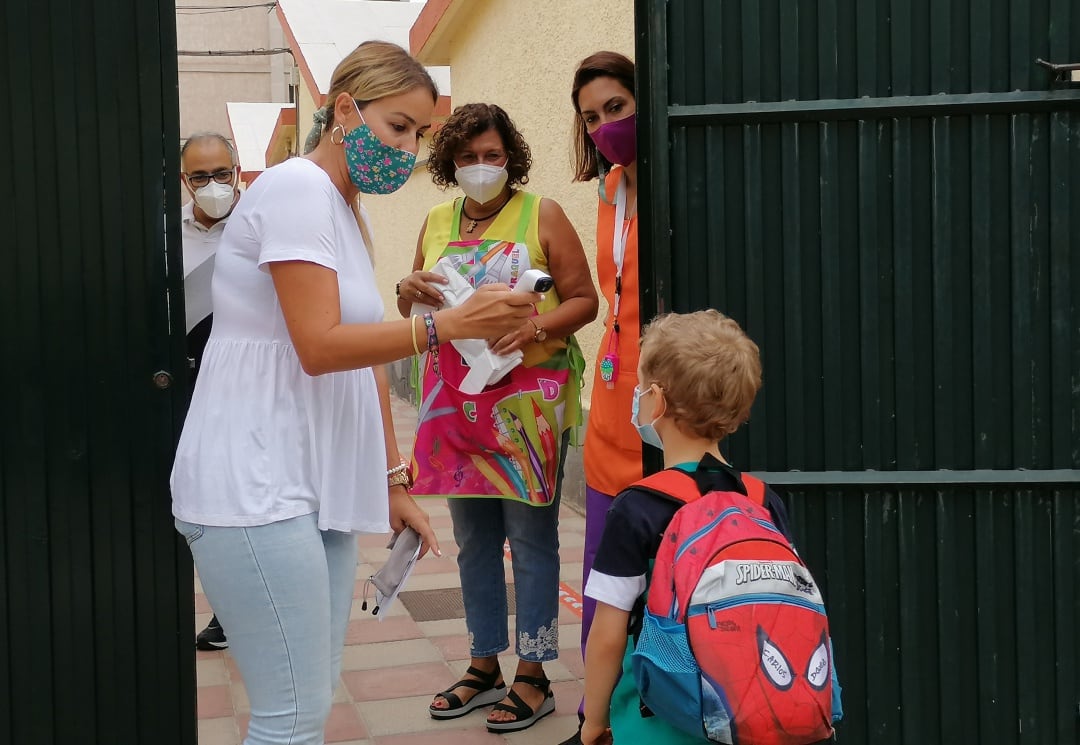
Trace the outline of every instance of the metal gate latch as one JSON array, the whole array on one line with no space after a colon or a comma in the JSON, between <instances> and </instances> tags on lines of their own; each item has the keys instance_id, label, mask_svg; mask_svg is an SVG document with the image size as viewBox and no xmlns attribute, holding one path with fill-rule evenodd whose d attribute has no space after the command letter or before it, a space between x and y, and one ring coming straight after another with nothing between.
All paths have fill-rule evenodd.
<instances>
[{"instance_id":1,"label":"metal gate latch","mask_svg":"<svg viewBox=\"0 0 1080 745\"><path fill-rule=\"evenodd\" d=\"M1034 61L1046 69L1051 77L1051 82L1059 84L1076 83L1080 83L1080 62L1076 63L1054 63L1038 58Z\"/></svg>"}]
</instances>

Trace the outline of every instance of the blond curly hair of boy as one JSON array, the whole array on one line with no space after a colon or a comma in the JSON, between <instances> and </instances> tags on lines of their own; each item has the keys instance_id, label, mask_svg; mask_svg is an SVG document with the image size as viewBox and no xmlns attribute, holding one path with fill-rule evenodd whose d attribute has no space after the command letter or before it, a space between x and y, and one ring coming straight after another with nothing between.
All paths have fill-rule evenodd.
<instances>
[{"instance_id":1,"label":"blond curly hair of boy","mask_svg":"<svg viewBox=\"0 0 1080 745\"><path fill-rule=\"evenodd\" d=\"M710 309L683 314L671 313L658 316L643 329L640 342L639 387L643 389L654 382L661 390L668 406L666 413L687 434L718 441L733 433L749 418L751 407L763 381L759 349L734 320L715 310Z\"/></svg>"}]
</instances>

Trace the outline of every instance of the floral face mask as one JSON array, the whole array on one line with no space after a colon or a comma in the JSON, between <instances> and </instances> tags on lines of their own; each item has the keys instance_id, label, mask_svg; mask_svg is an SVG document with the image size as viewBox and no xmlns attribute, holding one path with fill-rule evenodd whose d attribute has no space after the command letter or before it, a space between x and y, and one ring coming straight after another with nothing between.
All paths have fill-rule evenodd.
<instances>
[{"instance_id":1,"label":"floral face mask","mask_svg":"<svg viewBox=\"0 0 1080 745\"><path fill-rule=\"evenodd\" d=\"M366 123L354 99L354 104L361 119L362 123L344 136L344 145L350 180L362 193L381 195L393 193L399 189L407 182L414 168L416 157L414 153L387 145L380 140Z\"/></svg>"}]
</instances>

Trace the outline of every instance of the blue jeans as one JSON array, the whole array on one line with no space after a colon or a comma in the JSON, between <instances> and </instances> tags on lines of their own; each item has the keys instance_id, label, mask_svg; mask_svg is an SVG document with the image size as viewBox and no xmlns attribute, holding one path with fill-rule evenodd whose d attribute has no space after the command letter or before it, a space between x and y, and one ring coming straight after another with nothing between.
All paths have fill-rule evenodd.
<instances>
[{"instance_id":1,"label":"blue jeans","mask_svg":"<svg viewBox=\"0 0 1080 745\"><path fill-rule=\"evenodd\" d=\"M508 607L503 562L503 542L509 540L516 596L516 652L519 658L536 663L558 658L559 558L558 518L565 455L568 442L568 432L563 436L554 500L546 506L531 506L518 500L482 498L449 498L448 502L459 552L458 559L471 657L491 657L508 649Z\"/></svg>"},{"instance_id":2,"label":"blue jeans","mask_svg":"<svg viewBox=\"0 0 1080 745\"><path fill-rule=\"evenodd\" d=\"M244 745L323 745L325 724L340 671L345 634L351 608L357 560L357 544L353 534L319 530L315 513L256 527L221 527L194 525L176 519L176 527L188 542L206 595L228 637L230 649L243 677L251 705L251 719Z\"/></svg>"}]
</instances>

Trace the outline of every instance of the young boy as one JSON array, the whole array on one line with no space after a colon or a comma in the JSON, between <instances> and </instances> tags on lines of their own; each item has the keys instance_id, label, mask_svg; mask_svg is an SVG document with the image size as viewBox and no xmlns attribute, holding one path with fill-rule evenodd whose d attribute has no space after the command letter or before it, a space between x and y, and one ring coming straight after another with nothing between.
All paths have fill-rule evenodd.
<instances>
[{"instance_id":1,"label":"young boy","mask_svg":"<svg viewBox=\"0 0 1080 745\"><path fill-rule=\"evenodd\" d=\"M665 468L678 468L694 474L702 493L713 490L747 492L739 473L724 460L718 444L746 421L762 380L758 348L734 321L713 309L686 314L669 314L658 317L642 331L638 380L631 419L644 442L663 449ZM652 559L656 556L663 533L680 505L632 487L619 494L608 511L604 529L585 594L598 602L587 644L585 671L585 719L580 736L584 745L701 743L703 738L690 737L656 716L642 716L629 655L640 618ZM777 495L767 489L766 504L777 527L788 536L785 508Z\"/></svg>"}]
</instances>

